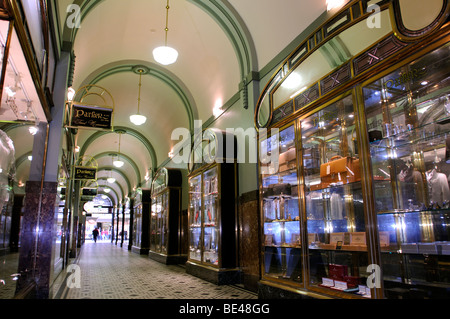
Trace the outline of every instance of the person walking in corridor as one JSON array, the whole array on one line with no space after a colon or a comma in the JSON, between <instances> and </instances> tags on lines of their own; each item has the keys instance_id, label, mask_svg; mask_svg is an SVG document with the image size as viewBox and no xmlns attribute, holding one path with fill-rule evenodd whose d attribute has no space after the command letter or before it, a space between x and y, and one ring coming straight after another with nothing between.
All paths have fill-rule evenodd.
<instances>
[{"instance_id":1,"label":"person walking in corridor","mask_svg":"<svg viewBox=\"0 0 450 319\"><path fill-rule=\"evenodd\" d=\"M93 235L94 242L98 241L97 240L98 234L99 236L99 232L98 228L95 228L92 233Z\"/></svg>"}]
</instances>

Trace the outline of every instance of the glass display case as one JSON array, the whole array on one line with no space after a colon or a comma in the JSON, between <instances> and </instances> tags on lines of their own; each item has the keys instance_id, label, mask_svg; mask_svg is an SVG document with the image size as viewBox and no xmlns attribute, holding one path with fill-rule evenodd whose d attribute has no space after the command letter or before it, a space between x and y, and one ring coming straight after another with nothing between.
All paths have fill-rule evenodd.
<instances>
[{"instance_id":1,"label":"glass display case","mask_svg":"<svg viewBox=\"0 0 450 319\"><path fill-rule=\"evenodd\" d=\"M149 256L150 258L166 264L175 264L184 263L187 257L182 248L181 241L182 226L181 219L181 197L182 175L179 169L163 168L158 171L155 177L152 184L151 214L150 225L150 247Z\"/></svg>"},{"instance_id":2,"label":"glass display case","mask_svg":"<svg viewBox=\"0 0 450 319\"><path fill-rule=\"evenodd\" d=\"M265 298L303 298L374 299L448 299L450 284L450 47L449 1L435 1L435 15L425 16L419 2L354 0L347 3L334 15L300 43L275 70L259 97L254 114L255 126L258 130L260 215L261 219L261 278L258 288L259 296ZM375 16L369 8L377 4L379 26L372 28L366 23Z\"/></svg>"},{"instance_id":3,"label":"glass display case","mask_svg":"<svg viewBox=\"0 0 450 319\"><path fill-rule=\"evenodd\" d=\"M151 194L150 190L146 189L141 189L136 194L134 205L134 212L133 216L134 220L133 225L133 241L131 251L143 255L147 255L150 249L149 242L150 209Z\"/></svg>"},{"instance_id":4,"label":"glass display case","mask_svg":"<svg viewBox=\"0 0 450 319\"><path fill-rule=\"evenodd\" d=\"M235 157L226 159L222 156L228 153L224 151L227 134L221 131L209 129L205 131L203 143L194 148L191 157L189 181L189 258L185 268L188 273L217 284L231 284L239 282L239 271L237 267L237 239L236 202L237 188L236 184L237 168ZM194 154L202 154L205 152L204 156L193 158ZM236 138L231 134L232 139ZM205 139L208 134L209 139ZM193 162L197 160L197 165Z\"/></svg>"},{"instance_id":5,"label":"glass display case","mask_svg":"<svg viewBox=\"0 0 450 319\"><path fill-rule=\"evenodd\" d=\"M263 233L264 242L263 247L263 272L265 276L298 282L302 282L302 263L299 204L296 137L294 126L290 126L279 133L261 140L262 159L264 163L262 167L262 218L264 222Z\"/></svg>"},{"instance_id":6,"label":"glass display case","mask_svg":"<svg viewBox=\"0 0 450 319\"><path fill-rule=\"evenodd\" d=\"M202 221L201 217L202 213L202 176L198 174L198 176L191 178L189 182L189 201L190 205L189 214L189 236L190 240L189 249L189 259L195 261L202 261L202 246L200 241L202 233Z\"/></svg>"},{"instance_id":7,"label":"glass display case","mask_svg":"<svg viewBox=\"0 0 450 319\"><path fill-rule=\"evenodd\" d=\"M363 87L363 93L372 164L374 204L378 223L385 294L389 297L395 297L403 290L406 297L412 292L425 297L447 297L450 280L450 187L450 45L447 44L426 55Z\"/></svg>"},{"instance_id":8,"label":"glass display case","mask_svg":"<svg viewBox=\"0 0 450 319\"><path fill-rule=\"evenodd\" d=\"M365 220L361 181L361 170L359 162L358 137L356 133L355 109L352 95L341 98L301 121L305 199L305 207L307 226L309 270L309 284L311 288L321 288L333 290L339 293L360 293L366 282L366 270L368 263Z\"/></svg>"}]
</instances>

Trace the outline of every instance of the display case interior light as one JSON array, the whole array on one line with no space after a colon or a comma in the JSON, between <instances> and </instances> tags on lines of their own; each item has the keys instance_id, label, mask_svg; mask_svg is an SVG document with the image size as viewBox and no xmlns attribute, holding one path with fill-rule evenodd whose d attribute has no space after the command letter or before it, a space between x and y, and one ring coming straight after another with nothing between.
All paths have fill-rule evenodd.
<instances>
[{"instance_id":1,"label":"display case interior light","mask_svg":"<svg viewBox=\"0 0 450 319\"><path fill-rule=\"evenodd\" d=\"M17 92L16 89L8 86L8 87L5 88L5 92L7 93L8 97L9 97L11 98L15 96Z\"/></svg>"},{"instance_id":2,"label":"display case interior light","mask_svg":"<svg viewBox=\"0 0 450 319\"><path fill-rule=\"evenodd\" d=\"M0 118L0 121L29 121L34 122L37 118L46 119L45 113L41 104L39 103L40 99L34 83L35 82L28 66L28 63L19 40L16 30L13 28L9 49L9 55L5 62L6 68L4 79L4 94L5 98L2 102ZM6 41L10 28L10 21L6 20L0 20L0 51L4 50ZM1 60L5 59L2 53L1 55Z\"/></svg>"}]
</instances>

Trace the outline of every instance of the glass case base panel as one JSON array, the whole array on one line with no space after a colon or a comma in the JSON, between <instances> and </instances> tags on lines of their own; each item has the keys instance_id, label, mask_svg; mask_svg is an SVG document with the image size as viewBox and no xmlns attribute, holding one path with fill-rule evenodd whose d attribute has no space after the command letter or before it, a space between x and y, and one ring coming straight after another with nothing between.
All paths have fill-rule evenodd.
<instances>
[{"instance_id":1,"label":"glass case base panel","mask_svg":"<svg viewBox=\"0 0 450 319\"><path fill-rule=\"evenodd\" d=\"M171 265L184 264L187 260L187 256L183 255L167 255L149 251L148 255L150 259L154 260L167 265Z\"/></svg>"},{"instance_id":2,"label":"glass case base panel","mask_svg":"<svg viewBox=\"0 0 450 319\"><path fill-rule=\"evenodd\" d=\"M329 299L329 297L313 292L309 292L305 290L288 287L275 283L265 280L259 281L258 290L258 299L263 299L272 300L281 299L285 300L287 299L291 300L302 299Z\"/></svg>"},{"instance_id":3,"label":"glass case base panel","mask_svg":"<svg viewBox=\"0 0 450 319\"><path fill-rule=\"evenodd\" d=\"M264 254L265 275L270 277L298 282L302 282L301 252L301 248L274 247L266 246Z\"/></svg>"},{"instance_id":4,"label":"glass case base panel","mask_svg":"<svg viewBox=\"0 0 450 319\"><path fill-rule=\"evenodd\" d=\"M217 285L224 285L241 284L241 271L238 269L218 269L199 264L193 263L189 261L186 264L186 273L202 279Z\"/></svg>"},{"instance_id":5,"label":"glass case base panel","mask_svg":"<svg viewBox=\"0 0 450 319\"><path fill-rule=\"evenodd\" d=\"M136 246L132 246L131 249L132 253L135 253L141 255L148 255L149 253L149 248L143 248Z\"/></svg>"}]
</instances>

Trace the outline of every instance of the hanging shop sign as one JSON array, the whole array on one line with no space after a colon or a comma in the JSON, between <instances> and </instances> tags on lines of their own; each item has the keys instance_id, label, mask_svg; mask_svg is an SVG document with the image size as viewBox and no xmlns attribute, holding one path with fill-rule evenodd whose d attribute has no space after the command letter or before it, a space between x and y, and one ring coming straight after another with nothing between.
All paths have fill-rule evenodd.
<instances>
[{"instance_id":1,"label":"hanging shop sign","mask_svg":"<svg viewBox=\"0 0 450 319\"><path fill-rule=\"evenodd\" d=\"M83 188L82 191L82 195L85 196L95 196L93 197L97 196L98 192L98 189L96 188Z\"/></svg>"},{"instance_id":2,"label":"hanging shop sign","mask_svg":"<svg viewBox=\"0 0 450 319\"><path fill-rule=\"evenodd\" d=\"M73 104L71 112L70 125L72 127L92 128L97 129L103 129L108 130L112 129L112 118L113 110L109 108L105 108L101 107L84 105L78 104Z\"/></svg>"},{"instance_id":3,"label":"hanging shop sign","mask_svg":"<svg viewBox=\"0 0 450 319\"><path fill-rule=\"evenodd\" d=\"M86 181L91 180L96 180L97 178L97 168L87 167L75 166L74 176L74 180L82 180Z\"/></svg>"}]
</instances>

